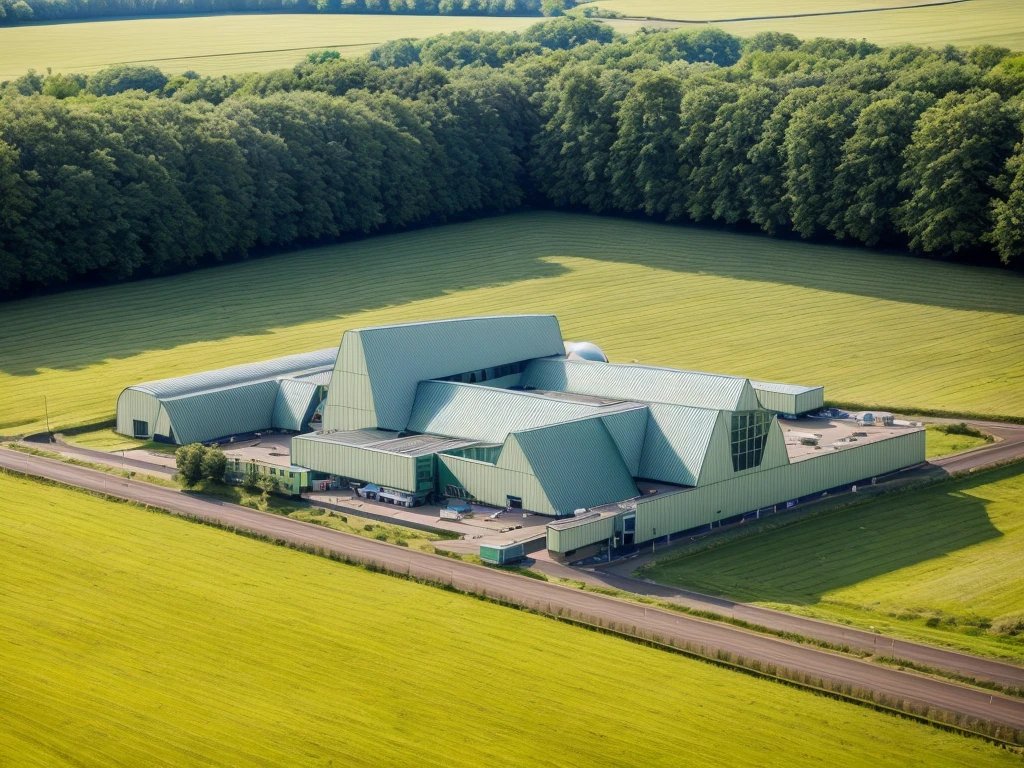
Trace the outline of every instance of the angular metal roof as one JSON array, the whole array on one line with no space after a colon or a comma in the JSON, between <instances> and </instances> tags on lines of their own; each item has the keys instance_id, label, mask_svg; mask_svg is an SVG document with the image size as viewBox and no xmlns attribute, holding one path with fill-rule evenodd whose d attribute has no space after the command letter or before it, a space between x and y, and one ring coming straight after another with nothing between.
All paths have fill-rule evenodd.
<instances>
[{"instance_id":1,"label":"angular metal roof","mask_svg":"<svg viewBox=\"0 0 1024 768\"><path fill-rule=\"evenodd\" d=\"M306 425L318 401L317 397L322 385L316 382L315 377L284 379L279 381L279 387L270 424L273 428L301 431L308 429Z\"/></svg>"},{"instance_id":2,"label":"angular metal roof","mask_svg":"<svg viewBox=\"0 0 1024 768\"><path fill-rule=\"evenodd\" d=\"M516 433L510 437L519 447L552 506L559 515L571 514L577 508L601 505L637 496L638 492L629 470L623 461L614 441L600 418L588 418L570 422Z\"/></svg>"},{"instance_id":3,"label":"angular metal roof","mask_svg":"<svg viewBox=\"0 0 1024 768\"><path fill-rule=\"evenodd\" d=\"M704 409L678 405L652 404L649 408L646 432L638 477L674 484L692 486L697 484L702 465L708 453L711 440L719 414L717 410Z\"/></svg>"},{"instance_id":4,"label":"angular metal roof","mask_svg":"<svg viewBox=\"0 0 1024 768\"><path fill-rule=\"evenodd\" d=\"M153 381L133 385L130 389L142 391L160 398L172 398L267 380L328 372L333 368L339 348L335 347L307 353L198 373L180 377Z\"/></svg>"},{"instance_id":5,"label":"angular metal roof","mask_svg":"<svg viewBox=\"0 0 1024 768\"><path fill-rule=\"evenodd\" d=\"M584 402L557 396L551 397L539 392L525 392L457 382L425 381L419 384L408 427L411 431L463 438L492 443L503 443L510 433L595 416L642 409L643 405L624 401L588 399Z\"/></svg>"},{"instance_id":6,"label":"angular metal roof","mask_svg":"<svg viewBox=\"0 0 1024 768\"><path fill-rule=\"evenodd\" d=\"M619 364L559 359L546 360L533 360L524 372L520 381L521 386L609 397L617 397L645 403L662 403L730 411L759 409L756 394L747 379L740 377L679 370L634 364Z\"/></svg>"},{"instance_id":7,"label":"angular metal roof","mask_svg":"<svg viewBox=\"0 0 1024 768\"><path fill-rule=\"evenodd\" d=\"M615 443L622 458L633 477L640 477L640 467L649 416L648 406L603 416L602 421Z\"/></svg>"},{"instance_id":8,"label":"angular metal roof","mask_svg":"<svg viewBox=\"0 0 1024 768\"><path fill-rule=\"evenodd\" d=\"M161 406L168 415L176 442L183 445L195 442L206 442L235 434L241 434L271 427L274 409L280 385L276 378L247 384L161 399Z\"/></svg>"},{"instance_id":9,"label":"angular metal roof","mask_svg":"<svg viewBox=\"0 0 1024 768\"><path fill-rule=\"evenodd\" d=\"M418 382L564 353L558 319L552 315L513 315L465 318L350 330L344 336L325 414L325 427L342 426L346 411L361 412L383 429L403 430L408 425Z\"/></svg>"}]
</instances>

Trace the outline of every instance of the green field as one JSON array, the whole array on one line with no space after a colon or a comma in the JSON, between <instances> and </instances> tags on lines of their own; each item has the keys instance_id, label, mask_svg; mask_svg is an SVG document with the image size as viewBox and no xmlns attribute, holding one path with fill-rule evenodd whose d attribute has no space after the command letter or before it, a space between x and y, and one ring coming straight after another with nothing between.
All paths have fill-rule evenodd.
<instances>
[{"instance_id":1,"label":"green field","mask_svg":"<svg viewBox=\"0 0 1024 768\"><path fill-rule=\"evenodd\" d=\"M914 0L795 0L767 2L763 0L724 0L711 4L697 0L595 0L585 5L616 10L626 16L705 21L723 19L829 13L851 9L862 10L914 4ZM917 0L924 3L929 0Z\"/></svg>"},{"instance_id":2,"label":"green field","mask_svg":"<svg viewBox=\"0 0 1024 768\"><path fill-rule=\"evenodd\" d=\"M987 444L986 439L968 435L947 434L933 425L928 425L926 435L926 455L928 459L954 454L973 449Z\"/></svg>"},{"instance_id":3,"label":"green field","mask_svg":"<svg viewBox=\"0 0 1024 768\"><path fill-rule=\"evenodd\" d=\"M951 645L972 652L1024 660L1024 462L909 493L893 495L686 556L665 559L643 570L644 576L666 583L866 628L870 627L931 644ZM1007 630L1016 618L1022 630L1011 636Z\"/></svg>"},{"instance_id":4,"label":"green field","mask_svg":"<svg viewBox=\"0 0 1024 768\"><path fill-rule=\"evenodd\" d=\"M383 41L405 37L425 37L462 29L518 30L540 21L537 17L515 18L447 16L235 14L228 15L91 21L0 28L0 80L18 77L31 67L43 72L49 66L56 72L91 72L113 63L128 62L151 63L172 74L192 69L204 75L268 70L293 66L311 50L335 47L350 55L364 54Z\"/></svg>"},{"instance_id":5,"label":"green field","mask_svg":"<svg viewBox=\"0 0 1024 768\"><path fill-rule=\"evenodd\" d=\"M517 30L538 22L538 17L351 15L230 14L226 15L71 22L0 28L0 80L15 78L30 69L88 73L110 64L123 62L152 63L172 74L191 69L203 74L261 71L292 66L311 50L334 47L349 55L364 54L382 41L404 37L424 37L461 29ZM1024 50L1024 4L1016 0L972 0L957 5L855 14L772 19L722 24L723 29L741 36L767 30L789 31L805 38L820 36L866 38L880 44L909 42L940 47L949 43L966 46L988 43ZM911 4L908 0L806 0L766 4L760 0L731 0L713 5L679 0L598 0L595 5L629 15L677 19L705 19L810 13ZM628 34L643 26L639 21L609 21L618 30Z\"/></svg>"},{"instance_id":6,"label":"green field","mask_svg":"<svg viewBox=\"0 0 1024 768\"><path fill-rule=\"evenodd\" d=\"M837 246L824 246L700 229L571 214L525 213L317 248L158 279L71 292L0 305L0 435L43 429L45 396L52 428L112 419L120 390L139 382L337 345L344 329L393 322L506 312L550 312L558 314L566 338L592 340L615 359L826 386L826 398L883 406L929 408L1024 416L1024 276L994 269L975 268Z\"/></svg>"},{"instance_id":7,"label":"green field","mask_svg":"<svg viewBox=\"0 0 1024 768\"><path fill-rule=\"evenodd\" d=\"M863 39L882 45L909 43L939 47L949 44L967 47L982 44L1004 46L1017 51L1024 50L1024 4L1017 0L971 0L956 4L863 13L788 18L784 15L828 11L915 5L914 0L805 0L765 3L759 0L733 0L712 4L671 0L596 0L594 5L630 16L646 16L671 19L718 19L776 15L780 18L718 24L722 29L739 36L747 36L763 31L791 32L804 40L820 36Z\"/></svg>"},{"instance_id":8,"label":"green field","mask_svg":"<svg viewBox=\"0 0 1024 768\"><path fill-rule=\"evenodd\" d=\"M80 493L0 475L0 562L4 563L0 602L5 629L0 635L0 765L409 765L428 766L531 765L679 765L680 755L699 753L705 766L822 765L964 766L1019 765L1019 757L973 740L481 601L377 574Z\"/></svg>"}]
</instances>

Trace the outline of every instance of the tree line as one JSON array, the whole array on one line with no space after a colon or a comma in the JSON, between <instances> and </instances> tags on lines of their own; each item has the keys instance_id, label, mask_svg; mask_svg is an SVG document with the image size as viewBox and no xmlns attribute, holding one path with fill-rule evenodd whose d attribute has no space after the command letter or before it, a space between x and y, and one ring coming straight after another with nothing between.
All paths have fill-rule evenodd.
<instances>
[{"instance_id":1,"label":"tree line","mask_svg":"<svg viewBox=\"0 0 1024 768\"><path fill-rule=\"evenodd\" d=\"M113 17L139 17L181 14L217 14L237 12L395 14L420 15L491 15L500 16L559 15L574 6L574 0L144 0L4 0L0 0L0 27L32 22Z\"/></svg>"},{"instance_id":2,"label":"tree line","mask_svg":"<svg viewBox=\"0 0 1024 768\"><path fill-rule=\"evenodd\" d=\"M319 51L291 69L239 76L166 75L153 67L118 65L88 76L30 73L0 87L0 293L14 295L84 279L115 280L183 269L209 261L240 258L253 249L292 245L514 209L527 204L759 228L769 233L900 248L939 257L1021 264L1024 259L1024 57L986 45L969 50L896 47L768 33L741 40L718 30L641 32L627 39L593 20L561 18L517 33L460 32L419 41L395 40L358 59Z\"/></svg>"}]
</instances>

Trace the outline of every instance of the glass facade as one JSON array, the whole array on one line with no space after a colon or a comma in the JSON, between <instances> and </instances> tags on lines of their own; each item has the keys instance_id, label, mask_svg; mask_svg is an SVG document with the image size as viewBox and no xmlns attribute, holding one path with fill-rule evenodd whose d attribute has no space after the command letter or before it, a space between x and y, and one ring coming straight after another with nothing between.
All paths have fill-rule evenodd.
<instances>
[{"instance_id":1,"label":"glass facade","mask_svg":"<svg viewBox=\"0 0 1024 768\"><path fill-rule=\"evenodd\" d=\"M731 431L731 448L734 471L739 471L759 466L763 457L768 431L771 425L772 415L769 411L759 410L758 411L736 412L732 414Z\"/></svg>"}]
</instances>

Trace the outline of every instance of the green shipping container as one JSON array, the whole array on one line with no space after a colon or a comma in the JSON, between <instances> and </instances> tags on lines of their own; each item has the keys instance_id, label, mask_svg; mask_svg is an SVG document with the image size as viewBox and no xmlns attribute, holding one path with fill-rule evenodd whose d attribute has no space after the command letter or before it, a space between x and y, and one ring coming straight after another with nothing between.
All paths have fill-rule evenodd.
<instances>
[{"instance_id":1,"label":"green shipping container","mask_svg":"<svg viewBox=\"0 0 1024 768\"><path fill-rule=\"evenodd\" d=\"M479 556L484 563L496 565L503 565L515 563L521 561L525 556L524 545L520 542L496 545L480 545Z\"/></svg>"}]
</instances>

